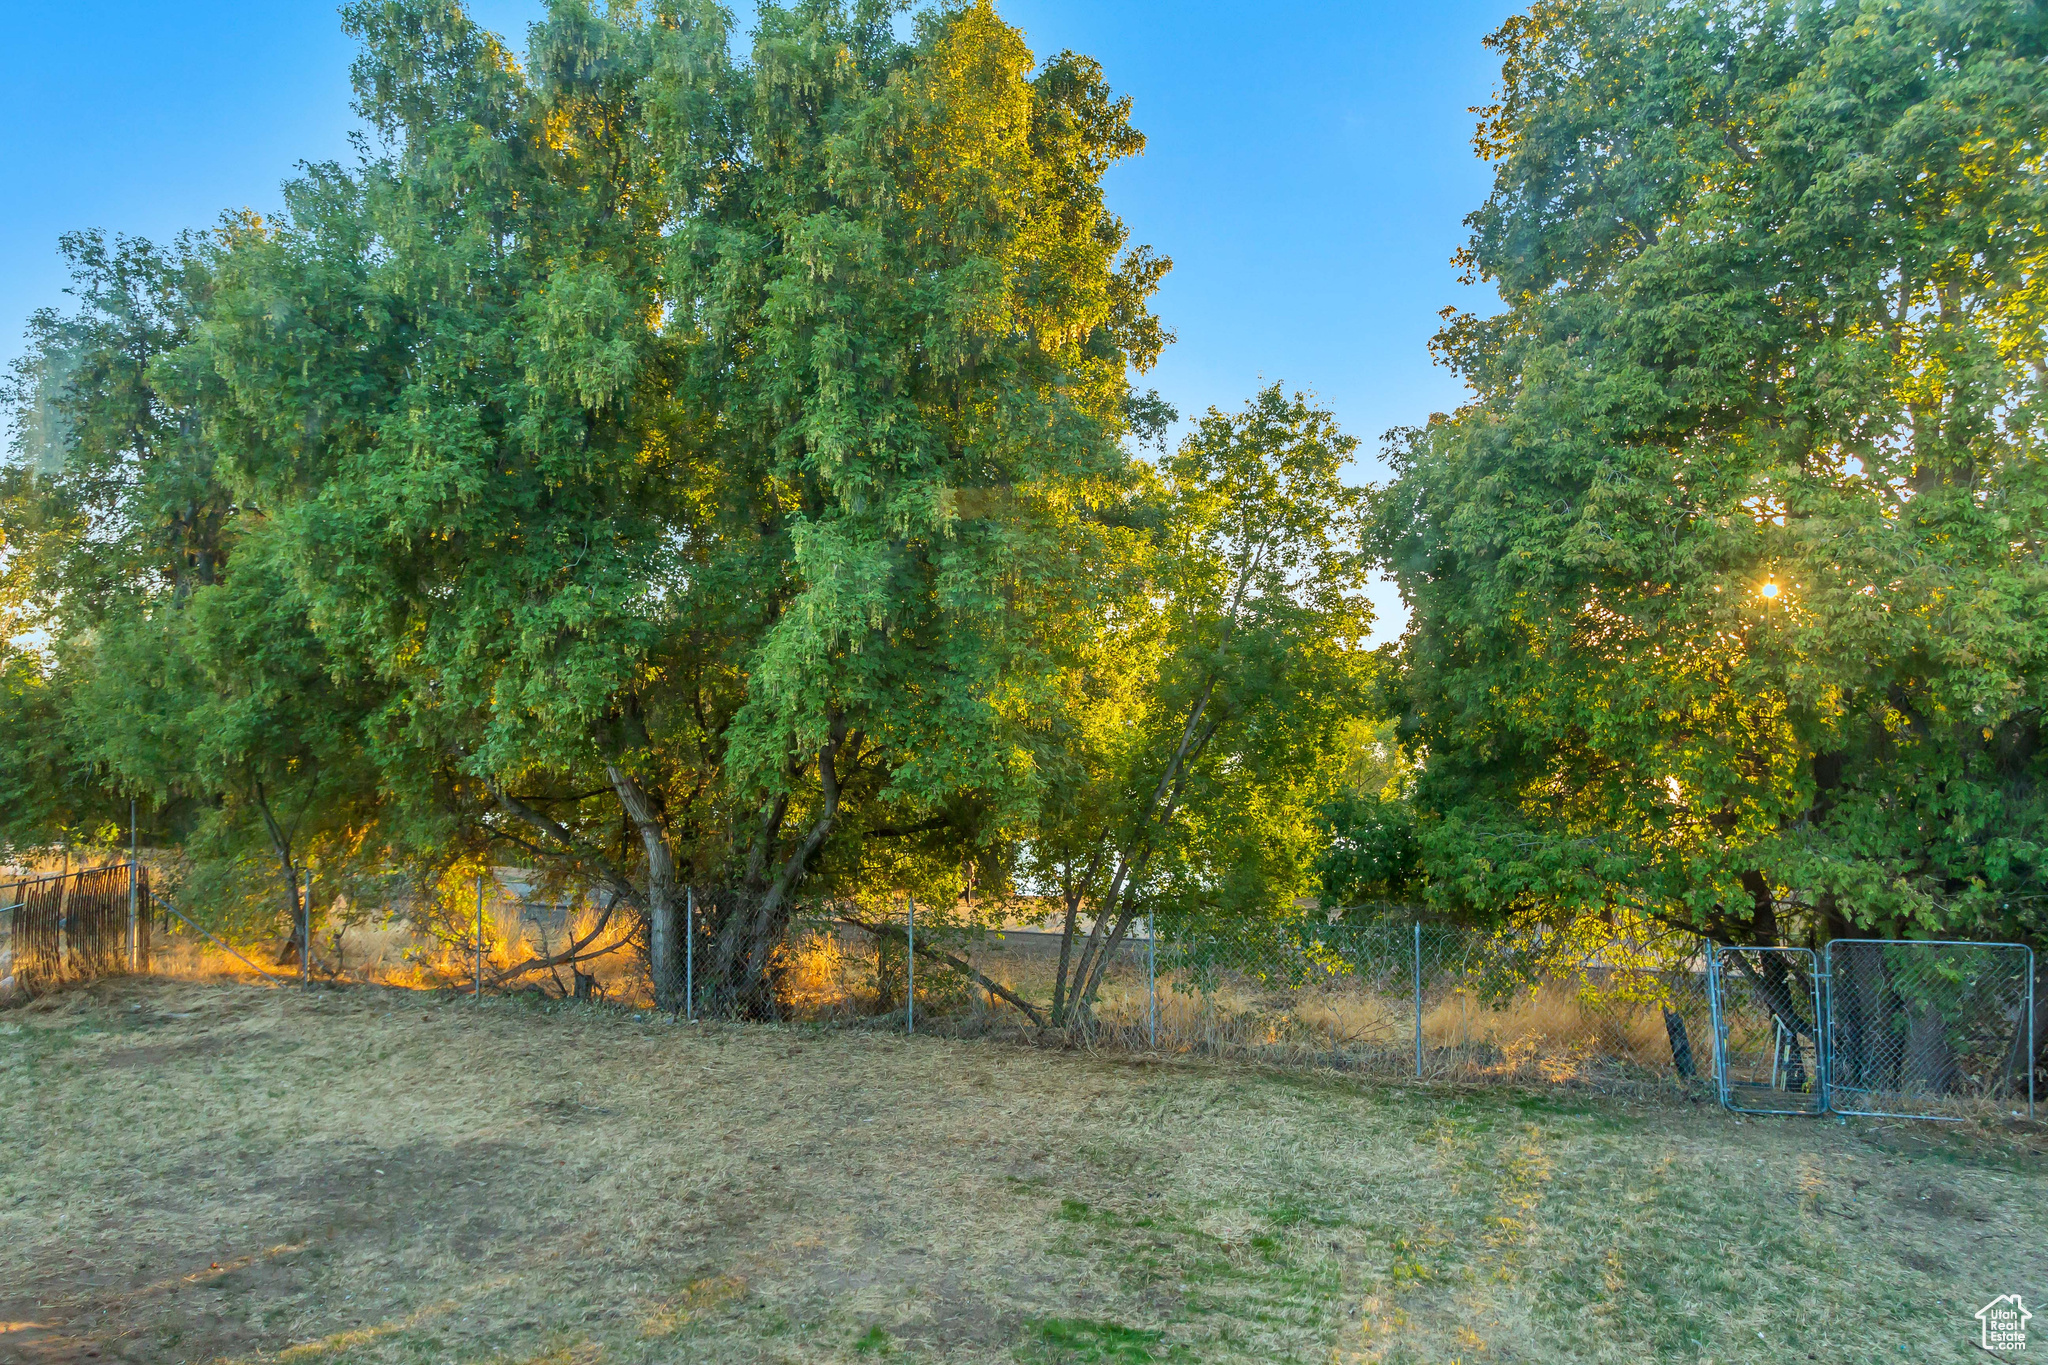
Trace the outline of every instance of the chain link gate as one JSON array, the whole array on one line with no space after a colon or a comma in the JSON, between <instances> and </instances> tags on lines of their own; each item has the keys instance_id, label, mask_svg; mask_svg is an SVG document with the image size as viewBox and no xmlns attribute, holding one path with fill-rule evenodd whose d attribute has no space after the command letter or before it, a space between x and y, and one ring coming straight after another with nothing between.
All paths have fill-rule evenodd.
<instances>
[{"instance_id":1,"label":"chain link gate","mask_svg":"<svg viewBox=\"0 0 2048 1365\"><path fill-rule=\"evenodd\" d=\"M1811 949L1778 947L1716 947L1710 957L1709 984L1713 1023L1716 1079L1721 1103L1731 1111L1760 1114L1819 1114L1826 1110L1826 1054L1821 1042L1822 985L1818 959Z\"/></svg>"},{"instance_id":2,"label":"chain link gate","mask_svg":"<svg viewBox=\"0 0 2048 1365\"><path fill-rule=\"evenodd\" d=\"M2021 944L1838 939L1827 944L1828 1107L1842 1114L1952 1120L2016 1111L2022 1099L2033 1117L2035 1057L2038 1048L2033 951Z\"/></svg>"}]
</instances>

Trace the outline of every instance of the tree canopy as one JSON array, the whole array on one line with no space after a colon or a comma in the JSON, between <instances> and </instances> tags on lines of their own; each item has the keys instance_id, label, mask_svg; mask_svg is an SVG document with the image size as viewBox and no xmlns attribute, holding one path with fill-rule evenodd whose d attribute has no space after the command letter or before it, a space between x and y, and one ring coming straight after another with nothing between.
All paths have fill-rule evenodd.
<instances>
[{"instance_id":1,"label":"tree canopy","mask_svg":"<svg viewBox=\"0 0 2048 1365\"><path fill-rule=\"evenodd\" d=\"M1438 353L1473 385L1471 404L1393 442L1398 478L1379 496L1375 536L1413 610L1403 686L1430 894L1441 904L1495 915L1528 908L1645 912L1734 940L1850 931L2039 937L2048 920L2042 775L2044 432L2048 346L2042 330L2048 19L2026 3L1858 5L1542 2L1492 35L1504 81L1476 136L1497 174L1460 260L1501 289L1502 313L1447 318Z\"/></svg>"},{"instance_id":2,"label":"tree canopy","mask_svg":"<svg viewBox=\"0 0 2048 1365\"><path fill-rule=\"evenodd\" d=\"M1502 295L1493 316L1447 313L1435 349L1472 387L1465 407L1388 436L1393 481L1367 493L1344 481L1356 443L1314 398L1277 385L1184 422L1140 381L1172 339L1150 309L1168 260L1129 240L1103 179L1145 142L1097 63L1071 52L1040 59L985 0L905 12L887 0L764 4L746 41L709 0L554 1L519 58L452 0L360 0L344 9L363 131L353 161L304 166L274 219L243 212L165 247L89 232L64 238L76 307L38 313L6 390L15 436L0 479L0 846L105 843L135 797L217 925L254 940L299 920L306 869L368 888L408 878L428 904L459 870L512 862L622 912L663 1007L680 1003L681 905L694 902L707 1007L773 1013L775 956L802 901L868 906L903 892L991 919L1028 893L1064 924L1052 1022L1085 1019L1105 965L1135 927L1255 935L1420 897L1462 919L1658 920L1727 941L1926 934L2040 939L2048 925L2041 549L2047 529L2047 18L2015 1L1891 5L1543 0L1491 36L1503 82L1475 137L1496 178L1458 261ZM1399 651L1371 648L1365 577L1376 564L1397 579L1412 616Z\"/></svg>"},{"instance_id":3,"label":"tree canopy","mask_svg":"<svg viewBox=\"0 0 2048 1365\"><path fill-rule=\"evenodd\" d=\"M11 578L48 637L37 669L16 649L9 706L52 744L8 759L7 779L43 787L53 768L189 809L187 846L224 860L264 846L287 893L303 858L516 860L594 888L640 915L657 997L676 1004L680 900L695 894L709 928L699 972L727 1008L764 1009L768 963L799 897L1028 889L1073 846L1109 850L1091 914L1121 924L1160 896L1209 915L1313 893L1312 760L1342 744L1367 658L1356 494L1339 477L1351 446L1329 413L1270 389L1240 418L1211 414L1172 456L1139 458L1175 415L1135 382L1169 340L1147 303L1169 262L1134 244L1103 198L1103 173L1144 144L1095 61L1067 52L1040 62L985 2L899 15L890 3L763 5L744 56L718 6L686 0L612 7L560 0L531 32L523 64L449 0L364 0L345 9L364 136L356 163L307 166L274 221L241 215L168 257L140 244L74 243L86 308L40 316L14 393L22 431L6 503ZM1172 794L1136 809L1124 783Z\"/></svg>"}]
</instances>

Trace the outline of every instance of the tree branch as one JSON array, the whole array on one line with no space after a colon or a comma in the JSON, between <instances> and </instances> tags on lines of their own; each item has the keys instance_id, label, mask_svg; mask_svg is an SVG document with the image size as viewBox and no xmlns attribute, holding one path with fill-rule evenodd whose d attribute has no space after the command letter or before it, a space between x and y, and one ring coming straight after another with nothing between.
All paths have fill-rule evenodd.
<instances>
[{"instance_id":1,"label":"tree branch","mask_svg":"<svg viewBox=\"0 0 2048 1365\"><path fill-rule=\"evenodd\" d=\"M570 833L557 821L513 796L493 780L486 785L503 810L555 840L560 847L560 855L594 870L615 896L643 911L646 907L645 899L624 874L605 858L581 847Z\"/></svg>"},{"instance_id":2,"label":"tree branch","mask_svg":"<svg viewBox=\"0 0 2048 1365\"><path fill-rule=\"evenodd\" d=\"M950 823L950 815L940 815L906 826L900 827L884 826L865 831L861 837L874 839L906 837L947 827Z\"/></svg>"},{"instance_id":3,"label":"tree branch","mask_svg":"<svg viewBox=\"0 0 2048 1365\"><path fill-rule=\"evenodd\" d=\"M993 995L1015 1006L1040 1028L1045 1027L1045 1021L1035 1007L1009 990L982 974L961 958L918 942L913 949L918 954L954 967ZM902 927L888 924L870 924L841 914L839 922L864 930L878 938L893 936L900 939L908 940L907 930Z\"/></svg>"}]
</instances>

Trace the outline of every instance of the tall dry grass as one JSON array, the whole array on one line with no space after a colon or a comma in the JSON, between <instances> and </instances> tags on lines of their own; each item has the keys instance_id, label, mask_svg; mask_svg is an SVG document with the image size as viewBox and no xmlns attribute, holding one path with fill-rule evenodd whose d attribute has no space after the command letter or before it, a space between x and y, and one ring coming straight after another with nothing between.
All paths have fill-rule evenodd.
<instances>
[{"instance_id":1,"label":"tall dry grass","mask_svg":"<svg viewBox=\"0 0 2048 1365\"><path fill-rule=\"evenodd\" d=\"M1394 980L1352 976L1305 987L1281 986L1238 974L1200 979L1169 971L1158 978L1156 1017L1143 958L1133 953L1107 973L1092 1014L1090 1040L1094 1046L1236 1058L1270 1063L1332 1065L1358 1071L1413 1075L1417 1066L1415 996ZM1673 1003L1701 1050L1710 1042L1704 1004L1685 990L1644 991L1576 978L1542 983L1493 1002L1461 987L1427 989L1421 1017L1422 1073L1433 1078L1612 1085L1675 1078L1672 1044L1661 1008ZM794 938L783 960L784 1003L798 1019L824 1020L902 1014L904 979L900 945L877 946L861 937L827 932ZM1028 1033L1025 1016L958 973L919 959L917 996L920 1027L977 1034L1005 1028ZM1056 960L995 952L972 955L978 971L1048 1012Z\"/></svg>"},{"instance_id":2,"label":"tall dry grass","mask_svg":"<svg viewBox=\"0 0 2048 1365\"><path fill-rule=\"evenodd\" d=\"M519 903L487 902L483 916L480 963L473 920L462 938L424 934L397 920L347 925L341 916L315 918L323 927L313 936L307 974L314 980L341 981L416 989L460 989L474 984L479 967L491 990L538 991L552 996L575 993L575 967L533 971L502 981L495 980L514 965L555 952L596 926L595 911L581 910L558 926L540 923ZM296 980L300 974L296 959L284 959L282 939L238 945L239 957L174 919L171 931L152 934L151 972L169 977ZM595 979L594 997L619 1003L643 1005L650 994L645 970L626 938L627 923L618 917L592 948L616 945L613 951L578 965Z\"/></svg>"},{"instance_id":3,"label":"tall dry grass","mask_svg":"<svg viewBox=\"0 0 2048 1365\"><path fill-rule=\"evenodd\" d=\"M1394 978L1340 977L1300 988L1238 974L1202 978L1168 971L1157 979L1156 1018L1144 958L1135 952L1112 964L1095 1003L1087 1040L1094 1046L1345 1068L1368 1073L1415 1074L1417 1022L1413 996ZM1578 979L1543 983L1491 1002L1460 986L1427 990L1420 1022L1422 1073L1431 1078L1603 1084L1674 1078L1672 1043L1656 993L1647 1001ZM816 1022L901 1020L906 982L902 945L839 926L799 925L775 960L777 995L786 1018ZM312 976L423 989L463 989L474 981L476 936L430 937L390 922L316 937ZM916 983L919 1026L939 1033L1033 1032L1032 1021L960 972L919 957ZM487 903L483 931L485 979L490 981L516 962L555 951L594 923L587 910L560 924L541 922L517 902ZM988 951L959 948L985 976L1048 1012L1057 960L1040 953L1005 952L997 943ZM245 978L256 973L190 933L160 938L154 969L172 976ZM644 964L630 945L590 964L599 998L640 1007L652 1001ZM572 972L532 972L493 989L534 990L554 997L574 992ZM1704 1065L1710 1036L1703 1003L1675 999ZM275 976L296 978L296 967L276 965L277 944L249 949L249 956Z\"/></svg>"}]
</instances>

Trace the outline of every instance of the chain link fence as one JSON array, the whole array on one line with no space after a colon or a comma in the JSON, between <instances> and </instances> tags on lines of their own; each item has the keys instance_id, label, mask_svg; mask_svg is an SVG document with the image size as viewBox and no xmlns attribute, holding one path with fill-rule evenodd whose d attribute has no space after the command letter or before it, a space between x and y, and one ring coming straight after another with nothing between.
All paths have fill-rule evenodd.
<instances>
[{"instance_id":1,"label":"chain link fence","mask_svg":"<svg viewBox=\"0 0 2048 1365\"><path fill-rule=\"evenodd\" d=\"M1712 1075L1712 1018L1703 941L1669 932L1563 931L1542 927L1493 932L1385 916L1363 924L1277 925L1235 935L1153 936L1140 920L1105 957L1090 1008L1065 1020L1094 1045L1434 1078L1688 1087ZM781 959L779 998L792 1017L819 1020L865 1019L908 1028L914 976L916 1027L946 1032L1045 1027L1059 1020L1060 983L1076 971L1088 935L1085 921L1072 942L1047 929L966 927L926 915L917 920L914 972L907 956L907 906L884 926L816 913L794 922Z\"/></svg>"},{"instance_id":2,"label":"chain link fence","mask_svg":"<svg viewBox=\"0 0 2048 1365\"><path fill-rule=\"evenodd\" d=\"M2040 1016L2036 957L2025 945L1840 939L1822 948L1715 948L1698 937L1649 924L1591 920L1485 929L1442 923L1393 905L1353 922L1268 923L1225 933L1154 933L1140 920L1088 970L1095 983L1084 1010L1069 1000L1090 927L1084 920L1072 940L1043 926L1001 927L906 902L807 902L760 944L758 901L696 888L683 909L683 1009L690 1017L784 1018L945 1033L1058 1030L1088 1045L1458 1081L1501 1081L1711 1093L1738 1112L1953 1118L2033 1114L2048 1021ZM322 898L311 946L314 976L638 1002L652 998L644 923L607 895L554 889L517 869L500 869L453 894L431 916L381 895L382 914L356 914L347 896ZM153 944L148 868L138 868L131 930L129 868L0 881L0 999L145 966ZM744 972L729 962L743 941Z\"/></svg>"},{"instance_id":3,"label":"chain link fence","mask_svg":"<svg viewBox=\"0 0 2048 1365\"><path fill-rule=\"evenodd\" d=\"M1361 923L1271 925L1235 935L1152 936L1141 921L1108 957L1090 1010L1065 1022L1094 1045L1457 1081L1504 1081L1711 1093L1736 1112L1811 1115L1829 1111L1938 1119L2029 1112L2045 1032L2033 1005L2034 956L2021 945L1838 941L1822 952L1790 947L1721 948L1668 928L1588 922L1488 930L1386 915ZM907 919L857 924L822 913L796 921L779 960L779 996L794 1017L912 1027L936 1032L1045 1027L1055 1022L1063 953L1077 958L1087 925L1070 944L1056 931L959 926L928 916L917 924L913 970Z\"/></svg>"},{"instance_id":4,"label":"chain link fence","mask_svg":"<svg viewBox=\"0 0 2048 1365\"><path fill-rule=\"evenodd\" d=\"M1198 937L1159 944L1161 1046L1178 1051L1268 1061L1306 1061L1354 1070L1456 1080L1512 1080L1621 1086L1694 1083L1699 1072L1692 1041L1710 1036L1702 942L1666 932L1575 932L1537 926L1490 932L1426 921L1387 918L1366 924L1305 926L1256 938Z\"/></svg>"},{"instance_id":5,"label":"chain link fence","mask_svg":"<svg viewBox=\"0 0 2048 1365\"><path fill-rule=\"evenodd\" d=\"M2040 1049L2033 952L2023 945L1925 941L1832 940L1826 947L1829 1106L1837 1112L1878 1116L1965 1118L2010 1112L2023 1103L2032 1112L2036 1082L2034 1060Z\"/></svg>"},{"instance_id":6,"label":"chain link fence","mask_svg":"<svg viewBox=\"0 0 2048 1365\"><path fill-rule=\"evenodd\" d=\"M1714 948L1709 979L1713 1009L1719 1098L1732 1111L1765 1114L1818 1114L1826 1109L1821 999L1822 979L1816 955L1810 949L1783 947Z\"/></svg>"}]
</instances>

